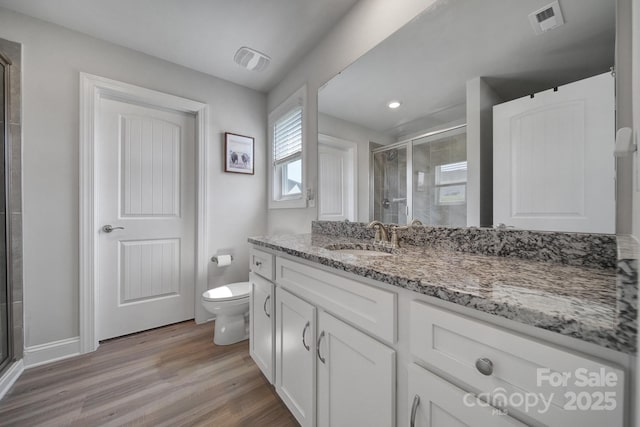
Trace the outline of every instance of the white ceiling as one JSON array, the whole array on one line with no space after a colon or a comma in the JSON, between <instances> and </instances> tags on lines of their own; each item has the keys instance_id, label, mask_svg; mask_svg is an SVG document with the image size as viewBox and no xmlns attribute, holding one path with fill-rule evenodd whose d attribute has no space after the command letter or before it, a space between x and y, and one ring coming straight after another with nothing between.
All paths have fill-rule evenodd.
<instances>
[{"instance_id":1,"label":"white ceiling","mask_svg":"<svg viewBox=\"0 0 640 427\"><path fill-rule=\"evenodd\" d=\"M559 0L567 24L536 37L528 20L528 14L548 5L553 0L441 0L436 7L429 9L365 55L329 82L319 93L319 111L360 125L396 138L464 118L466 114L466 81L477 76L485 77L494 90L506 101L607 71L614 61L615 25L615 0ZM387 103L395 99L401 100L402 106L396 110L388 110Z\"/></svg>"},{"instance_id":2,"label":"white ceiling","mask_svg":"<svg viewBox=\"0 0 640 427\"><path fill-rule=\"evenodd\" d=\"M324 37L324 36L358 0L52 0L0 0L0 6L47 21L123 46L261 91L268 91L284 77L289 68L299 60ZM233 56L240 46L248 46L272 57L272 64L263 72L249 71L234 63Z\"/></svg>"}]
</instances>

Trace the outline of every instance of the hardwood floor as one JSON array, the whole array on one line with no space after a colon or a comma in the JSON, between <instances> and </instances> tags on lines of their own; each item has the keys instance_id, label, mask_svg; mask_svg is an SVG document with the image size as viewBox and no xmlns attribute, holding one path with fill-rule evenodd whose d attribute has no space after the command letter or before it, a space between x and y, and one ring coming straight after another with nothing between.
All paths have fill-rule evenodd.
<instances>
[{"instance_id":1,"label":"hardwood floor","mask_svg":"<svg viewBox=\"0 0 640 427\"><path fill-rule=\"evenodd\" d=\"M103 342L97 352L26 370L0 403L0 426L121 426L297 426L296 422L249 356L248 341L229 346L217 346L212 343L213 324L197 325L190 321Z\"/></svg>"}]
</instances>

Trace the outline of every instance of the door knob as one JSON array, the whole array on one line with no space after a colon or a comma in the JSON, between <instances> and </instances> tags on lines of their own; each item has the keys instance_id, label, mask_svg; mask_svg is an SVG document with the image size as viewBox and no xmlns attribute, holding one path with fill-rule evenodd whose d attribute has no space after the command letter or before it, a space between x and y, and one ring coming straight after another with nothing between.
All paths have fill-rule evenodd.
<instances>
[{"instance_id":1,"label":"door knob","mask_svg":"<svg viewBox=\"0 0 640 427\"><path fill-rule=\"evenodd\" d=\"M120 229L124 229L124 227L113 227L113 226L109 224L102 226L102 230L106 233L110 233L115 230Z\"/></svg>"}]
</instances>

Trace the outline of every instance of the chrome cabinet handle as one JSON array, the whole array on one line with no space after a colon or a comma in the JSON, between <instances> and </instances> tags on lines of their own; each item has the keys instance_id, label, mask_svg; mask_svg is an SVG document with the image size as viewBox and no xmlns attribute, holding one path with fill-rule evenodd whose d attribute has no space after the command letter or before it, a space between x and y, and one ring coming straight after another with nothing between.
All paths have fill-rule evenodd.
<instances>
[{"instance_id":1,"label":"chrome cabinet handle","mask_svg":"<svg viewBox=\"0 0 640 427\"><path fill-rule=\"evenodd\" d=\"M420 402L420 397L419 395L415 395L413 401L411 412L410 425L410 427L415 427L415 420L417 412L418 407Z\"/></svg>"},{"instance_id":2,"label":"chrome cabinet handle","mask_svg":"<svg viewBox=\"0 0 640 427\"><path fill-rule=\"evenodd\" d=\"M307 330L310 326L310 322L308 321L305 326L302 333L302 341L304 348L308 351L310 350L310 346L307 344L306 343L305 339Z\"/></svg>"},{"instance_id":3,"label":"chrome cabinet handle","mask_svg":"<svg viewBox=\"0 0 640 427\"><path fill-rule=\"evenodd\" d=\"M113 225L107 224L102 227L102 230L106 233L110 233L115 230L119 229L123 229L125 228L120 226L116 227L111 226Z\"/></svg>"},{"instance_id":4,"label":"chrome cabinet handle","mask_svg":"<svg viewBox=\"0 0 640 427\"><path fill-rule=\"evenodd\" d=\"M321 356L320 352L320 348L321 342L325 335L325 333L326 332L322 331L318 339L317 344L317 355L320 361L324 364L325 364L326 360Z\"/></svg>"},{"instance_id":5,"label":"chrome cabinet handle","mask_svg":"<svg viewBox=\"0 0 640 427\"><path fill-rule=\"evenodd\" d=\"M493 371L493 364L491 360L487 358L480 358L476 360L475 365L478 371L482 374L486 376L488 376L492 375Z\"/></svg>"},{"instance_id":6,"label":"chrome cabinet handle","mask_svg":"<svg viewBox=\"0 0 640 427\"><path fill-rule=\"evenodd\" d=\"M265 315L269 318L270 318L270 314L267 311L267 304L271 297L271 295L268 295L264 302L263 308Z\"/></svg>"}]
</instances>

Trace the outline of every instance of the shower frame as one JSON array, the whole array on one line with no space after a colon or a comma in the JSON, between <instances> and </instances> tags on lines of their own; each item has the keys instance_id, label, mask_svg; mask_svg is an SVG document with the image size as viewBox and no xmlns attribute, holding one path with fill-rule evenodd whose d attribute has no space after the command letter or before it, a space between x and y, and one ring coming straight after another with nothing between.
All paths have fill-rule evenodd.
<instances>
[{"instance_id":1,"label":"shower frame","mask_svg":"<svg viewBox=\"0 0 640 427\"><path fill-rule=\"evenodd\" d=\"M0 377L8 366L10 366L14 358L13 313L12 283L11 279L13 270L11 261L12 257L11 246L11 212L10 205L11 175L10 171L11 147L11 134L9 131L9 115L11 86L10 85L10 69L12 62L7 56L0 52L0 64L4 69L3 108L3 133L4 155L2 159L4 163L4 178L5 240L5 257L0 262L5 262L7 311L7 356L4 360L0 361Z\"/></svg>"},{"instance_id":2,"label":"shower frame","mask_svg":"<svg viewBox=\"0 0 640 427\"><path fill-rule=\"evenodd\" d=\"M414 141L424 138L437 136L443 134L468 127L466 123L457 125L438 130L432 131L399 141L395 143L374 149L370 151L369 172L369 218L373 221L375 210L375 181L374 172L375 168L374 159L375 154L400 148L406 148L407 152L406 179L407 191L406 216L408 225L413 219L413 153Z\"/></svg>"}]
</instances>

